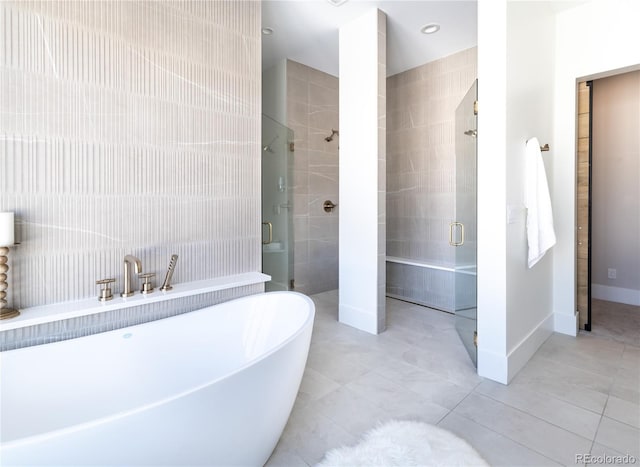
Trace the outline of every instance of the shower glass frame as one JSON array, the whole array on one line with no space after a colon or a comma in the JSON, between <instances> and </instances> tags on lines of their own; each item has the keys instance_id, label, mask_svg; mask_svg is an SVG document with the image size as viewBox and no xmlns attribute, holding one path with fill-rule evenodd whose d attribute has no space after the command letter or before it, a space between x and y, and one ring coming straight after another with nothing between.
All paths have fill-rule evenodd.
<instances>
[{"instance_id":1,"label":"shower glass frame","mask_svg":"<svg viewBox=\"0 0 640 467\"><path fill-rule=\"evenodd\" d=\"M271 276L271 280L265 284L266 291L274 291L291 290L293 286L294 245L293 232L293 193L292 189L294 146L294 132L290 128L263 114L262 123L261 172L262 190L262 271Z\"/></svg>"},{"instance_id":2,"label":"shower glass frame","mask_svg":"<svg viewBox=\"0 0 640 467\"><path fill-rule=\"evenodd\" d=\"M477 135L477 92L478 82L476 79L455 111L455 119L456 186L455 221L450 224L450 244L455 247L454 294L455 327L473 363L477 367Z\"/></svg>"}]
</instances>

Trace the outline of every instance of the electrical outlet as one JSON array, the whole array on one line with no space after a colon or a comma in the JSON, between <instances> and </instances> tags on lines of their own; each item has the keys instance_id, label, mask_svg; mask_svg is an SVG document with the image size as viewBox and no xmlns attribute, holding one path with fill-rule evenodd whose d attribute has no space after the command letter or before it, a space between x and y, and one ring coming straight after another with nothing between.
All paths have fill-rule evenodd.
<instances>
[{"instance_id":1,"label":"electrical outlet","mask_svg":"<svg viewBox=\"0 0 640 467\"><path fill-rule=\"evenodd\" d=\"M617 271L616 269L612 268L608 268L608 278L611 279L616 279Z\"/></svg>"}]
</instances>

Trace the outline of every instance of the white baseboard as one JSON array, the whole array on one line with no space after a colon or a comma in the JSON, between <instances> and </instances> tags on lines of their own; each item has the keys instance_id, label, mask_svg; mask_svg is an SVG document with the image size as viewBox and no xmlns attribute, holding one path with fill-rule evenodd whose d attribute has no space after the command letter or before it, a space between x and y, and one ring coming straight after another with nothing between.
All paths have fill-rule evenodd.
<instances>
[{"instance_id":1,"label":"white baseboard","mask_svg":"<svg viewBox=\"0 0 640 467\"><path fill-rule=\"evenodd\" d=\"M511 381L514 376L523 368L543 343L547 340L554 330L554 314L550 313L547 317L542 320L538 325L509 352L507 356L508 362L508 381Z\"/></svg>"},{"instance_id":2,"label":"white baseboard","mask_svg":"<svg viewBox=\"0 0 640 467\"><path fill-rule=\"evenodd\" d=\"M572 314L558 312L554 313L553 328L555 332L572 336L577 336L579 327L579 315L577 311Z\"/></svg>"},{"instance_id":3,"label":"white baseboard","mask_svg":"<svg viewBox=\"0 0 640 467\"><path fill-rule=\"evenodd\" d=\"M506 355L502 355L483 350L481 346L478 349L478 375L503 384L508 384L513 378L526 364L539 348L554 331L555 319L555 315L550 313L524 338Z\"/></svg>"},{"instance_id":4,"label":"white baseboard","mask_svg":"<svg viewBox=\"0 0 640 467\"><path fill-rule=\"evenodd\" d=\"M591 284L591 294L592 298L638 306L640 306L640 290L622 288L598 284Z\"/></svg>"},{"instance_id":5,"label":"white baseboard","mask_svg":"<svg viewBox=\"0 0 640 467\"><path fill-rule=\"evenodd\" d=\"M480 346L478 349L477 357L478 367L477 366L478 375L503 384L508 384L508 361L506 356L483 350Z\"/></svg>"},{"instance_id":6,"label":"white baseboard","mask_svg":"<svg viewBox=\"0 0 640 467\"><path fill-rule=\"evenodd\" d=\"M355 307L339 304L339 314L338 318L340 322L372 334L378 334L377 318L376 314L369 313Z\"/></svg>"}]
</instances>

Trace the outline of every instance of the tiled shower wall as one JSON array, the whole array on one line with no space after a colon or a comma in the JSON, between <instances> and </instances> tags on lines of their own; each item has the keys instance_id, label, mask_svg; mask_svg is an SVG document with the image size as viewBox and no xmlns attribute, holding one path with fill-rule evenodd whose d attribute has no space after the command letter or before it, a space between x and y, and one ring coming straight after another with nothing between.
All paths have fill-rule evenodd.
<instances>
[{"instance_id":1,"label":"tiled shower wall","mask_svg":"<svg viewBox=\"0 0 640 467\"><path fill-rule=\"evenodd\" d=\"M441 309L452 310L454 290L453 273L427 266L450 268L454 265L454 249L448 245L449 223L455 218L455 110L477 76L477 48L472 48L387 78L387 256L401 258L420 265L411 265L387 262L387 294Z\"/></svg>"},{"instance_id":2,"label":"tiled shower wall","mask_svg":"<svg viewBox=\"0 0 640 467\"><path fill-rule=\"evenodd\" d=\"M10 251L9 300L16 308L24 308L97 296L96 279L116 277L115 294L122 289L123 257L128 253L140 257L145 272L157 272L156 280L161 282L172 252L179 255L173 282L184 282L261 270L260 233L260 1L169 2L89 1L2 1L0 11L0 211L16 211L20 245ZM209 296L210 303L262 290L262 285ZM65 323L65 330L94 326L85 319L83 323ZM42 329L26 331L30 339L42 338ZM126 322L140 320L141 311L127 314ZM2 344L19 337L2 334Z\"/></svg>"},{"instance_id":3,"label":"tiled shower wall","mask_svg":"<svg viewBox=\"0 0 640 467\"><path fill-rule=\"evenodd\" d=\"M294 208L294 271L295 289L308 295L338 288L338 206L332 213L326 213L322 206L326 199L338 205L338 155L339 135L335 135L330 143L325 140L333 129L338 130L338 78L288 59L286 66L287 94L287 126L293 130L295 143L293 200Z\"/></svg>"}]
</instances>

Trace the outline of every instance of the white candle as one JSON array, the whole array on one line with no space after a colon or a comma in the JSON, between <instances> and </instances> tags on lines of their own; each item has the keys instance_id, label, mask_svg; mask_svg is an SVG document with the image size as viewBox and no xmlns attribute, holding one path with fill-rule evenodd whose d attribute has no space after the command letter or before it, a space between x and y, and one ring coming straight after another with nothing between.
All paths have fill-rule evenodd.
<instances>
[{"instance_id":1,"label":"white candle","mask_svg":"<svg viewBox=\"0 0 640 467\"><path fill-rule=\"evenodd\" d=\"M0 212L0 247L10 246L14 245L14 212Z\"/></svg>"}]
</instances>

